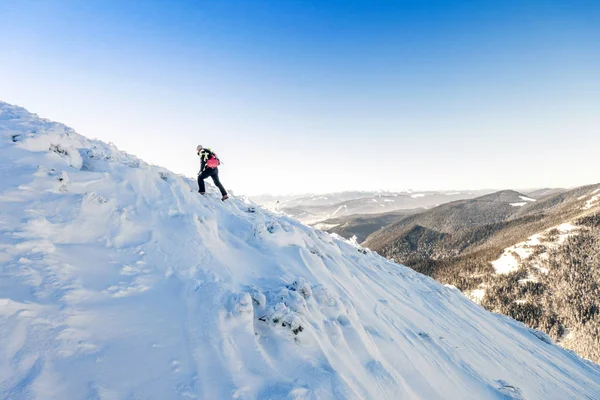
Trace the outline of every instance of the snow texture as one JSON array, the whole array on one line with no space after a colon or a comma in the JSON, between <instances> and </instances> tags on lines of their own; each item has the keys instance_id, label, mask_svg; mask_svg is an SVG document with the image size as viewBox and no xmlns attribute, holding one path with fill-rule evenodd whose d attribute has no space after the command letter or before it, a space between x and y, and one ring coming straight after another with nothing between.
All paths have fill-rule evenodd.
<instances>
[{"instance_id":1,"label":"snow texture","mask_svg":"<svg viewBox=\"0 0 600 400\"><path fill-rule=\"evenodd\" d=\"M237 197L222 203L213 186L205 197L198 196L195 181L148 164L105 143L84 138L63 125L44 120L20 108L0 102L0 378L0 399L596 399L600 398L600 368L553 344L546 336L504 316L489 313L453 289L381 257L357 245L268 212Z\"/></svg>"}]
</instances>

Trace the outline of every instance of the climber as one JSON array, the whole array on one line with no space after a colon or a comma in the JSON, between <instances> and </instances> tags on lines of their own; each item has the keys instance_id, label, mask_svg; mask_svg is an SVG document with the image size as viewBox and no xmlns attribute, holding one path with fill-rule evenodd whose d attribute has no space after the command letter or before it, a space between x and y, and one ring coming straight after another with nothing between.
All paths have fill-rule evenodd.
<instances>
[{"instance_id":1,"label":"climber","mask_svg":"<svg viewBox=\"0 0 600 400\"><path fill-rule=\"evenodd\" d=\"M200 164L201 162L200 170L198 174L198 179L199 193L204 196L205 192L205 185L204 180L209 177L211 177L215 185L220 190L222 197L221 201L225 201L229 197L225 189L219 180L218 171L218 166L220 165L220 161L214 152L212 152L210 148L205 148L201 145L197 145L197 153L200 158Z\"/></svg>"}]
</instances>

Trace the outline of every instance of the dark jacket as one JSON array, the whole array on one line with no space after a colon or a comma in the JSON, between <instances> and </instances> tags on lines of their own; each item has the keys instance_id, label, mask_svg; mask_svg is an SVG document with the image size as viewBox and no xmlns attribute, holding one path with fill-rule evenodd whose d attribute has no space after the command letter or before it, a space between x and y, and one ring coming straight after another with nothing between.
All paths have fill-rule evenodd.
<instances>
[{"instance_id":1,"label":"dark jacket","mask_svg":"<svg viewBox=\"0 0 600 400\"><path fill-rule=\"evenodd\" d=\"M206 168L206 164L207 162L211 157L212 156L218 159L215 153L209 148L202 148L198 154L200 158L200 173L202 173Z\"/></svg>"}]
</instances>

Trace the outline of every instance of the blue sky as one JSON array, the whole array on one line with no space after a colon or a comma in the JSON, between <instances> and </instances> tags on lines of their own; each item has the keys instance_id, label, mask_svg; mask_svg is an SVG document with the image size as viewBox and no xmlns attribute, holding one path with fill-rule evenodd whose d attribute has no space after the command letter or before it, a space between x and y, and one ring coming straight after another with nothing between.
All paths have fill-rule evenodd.
<instances>
[{"instance_id":1,"label":"blue sky","mask_svg":"<svg viewBox=\"0 0 600 400\"><path fill-rule=\"evenodd\" d=\"M0 2L0 99L71 126L84 135L110 141L143 159L192 176L197 172L196 144L213 147L225 162L220 172L223 183L237 194L319 192L358 189L419 189L514 188L581 185L600 181L600 5L594 1L200 1L5 1Z\"/></svg>"}]
</instances>

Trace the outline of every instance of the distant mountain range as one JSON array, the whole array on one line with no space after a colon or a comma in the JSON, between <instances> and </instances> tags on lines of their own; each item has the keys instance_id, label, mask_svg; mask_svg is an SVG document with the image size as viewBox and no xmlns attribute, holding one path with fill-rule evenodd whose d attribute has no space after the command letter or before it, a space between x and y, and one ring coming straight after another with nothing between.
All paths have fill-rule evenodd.
<instances>
[{"instance_id":1,"label":"distant mountain range","mask_svg":"<svg viewBox=\"0 0 600 400\"><path fill-rule=\"evenodd\" d=\"M333 218L340 218L354 215L377 214L405 210L410 210L422 208L431 208L446 203L458 200L474 198L492 192L492 190L477 190L473 191L437 191L409 192L355 191L316 195L290 196L254 196L249 199L270 209L278 211L295 218L306 224L313 224Z\"/></svg>"},{"instance_id":2,"label":"distant mountain range","mask_svg":"<svg viewBox=\"0 0 600 400\"><path fill-rule=\"evenodd\" d=\"M341 236L349 239L356 235L358 242L364 241L368 236L382 228L401 221L405 217L426 211L428 207L414 208L374 214L364 214L341 216L328 219L312 224L316 227ZM495 192L497 197L501 193L507 194L507 204L515 204L508 209L517 210L512 207L518 207L523 205L528 201L534 200L545 196L549 194L557 194L566 191L566 189L536 189L531 191L527 191L523 194L514 192L509 196L507 191ZM479 195L493 194L493 192L482 190ZM460 196L457 192L449 194L452 196Z\"/></svg>"}]
</instances>

